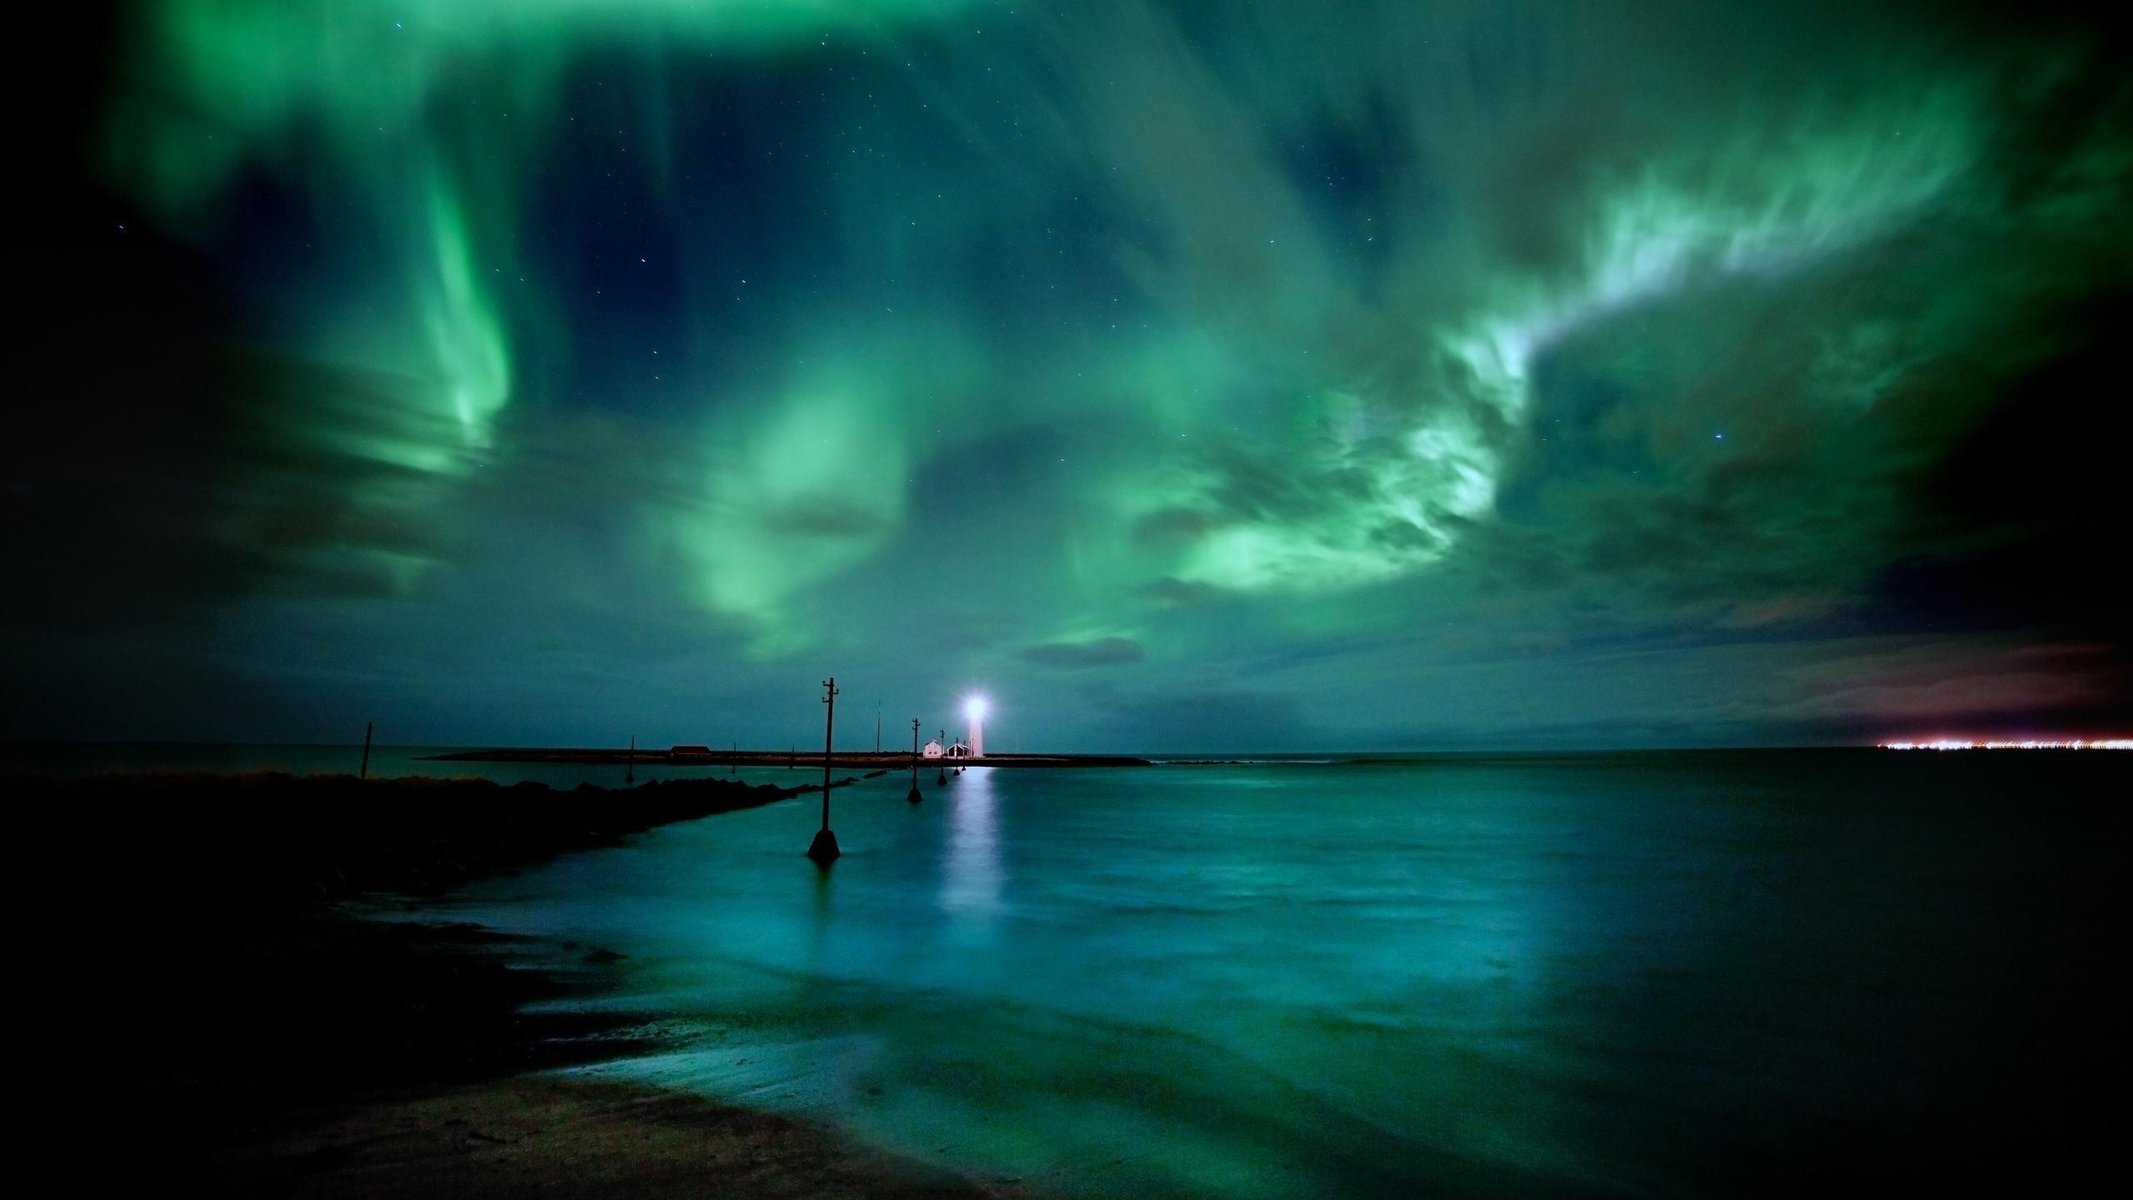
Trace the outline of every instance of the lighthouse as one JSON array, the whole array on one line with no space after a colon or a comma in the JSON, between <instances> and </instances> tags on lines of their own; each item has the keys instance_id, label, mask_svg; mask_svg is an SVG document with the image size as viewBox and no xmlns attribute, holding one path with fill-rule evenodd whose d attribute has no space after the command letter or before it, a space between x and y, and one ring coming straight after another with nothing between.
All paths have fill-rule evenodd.
<instances>
[{"instance_id":1,"label":"lighthouse","mask_svg":"<svg viewBox=\"0 0 2133 1200\"><path fill-rule=\"evenodd\" d=\"M974 695L965 700L964 711L969 724L967 741L969 757L983 757L983 722L988 710L987 700L981 695Z\"/></svg>"}]
</instances>

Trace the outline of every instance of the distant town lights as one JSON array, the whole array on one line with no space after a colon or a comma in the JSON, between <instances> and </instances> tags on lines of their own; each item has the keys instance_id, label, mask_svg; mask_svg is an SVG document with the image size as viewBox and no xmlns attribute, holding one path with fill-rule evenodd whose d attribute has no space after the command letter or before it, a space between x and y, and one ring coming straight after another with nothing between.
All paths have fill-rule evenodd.
<instances>
[{"instance_id":1,"label":"distant town lights","mask_svg":"<svg viewBox=\"0 0 2133 1200\"><path fill-rule=\"evenodd\" d=\"M2106 739L2038 740L1995 740L1977 741L1957 739L1939 739L1927 741L1896 741L1879 743L1880 748L1892 750L1923 750L1946 751L1969 750L2133 750L2133 738L2112 738Z\"/></svg>"}]
</instances>

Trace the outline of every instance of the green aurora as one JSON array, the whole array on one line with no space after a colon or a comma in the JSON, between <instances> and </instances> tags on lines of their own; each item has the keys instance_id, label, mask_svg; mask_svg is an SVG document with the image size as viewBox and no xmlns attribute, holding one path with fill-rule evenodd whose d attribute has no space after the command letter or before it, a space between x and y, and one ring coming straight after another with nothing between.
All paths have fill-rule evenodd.
<instances>
[{"instance_id":1,"label":"green aurora","mask_svg":"<svg viewBox=\"0 0 2133 1200\"><path fill-rule=\"evenodd\" d=\"M399 741L787 741L809 728L817 678L938 726L963 688L996 693L1005 748L1276 748L1765 743L1970 729L2103 731L2129 717L2122 540L2114 339L2133 277L2133 101L2121 49L2074 10L2011 6L1659 3L900 3L822 0L460 2L172 0L126 6L83 40L92 61L39 279L68 281L51 333L79 366L38 379L52 399L11 458L11 560L35 585L8 609L12 724L21 734L339 739L373 716Z\"/></svg>"}]
</instances>

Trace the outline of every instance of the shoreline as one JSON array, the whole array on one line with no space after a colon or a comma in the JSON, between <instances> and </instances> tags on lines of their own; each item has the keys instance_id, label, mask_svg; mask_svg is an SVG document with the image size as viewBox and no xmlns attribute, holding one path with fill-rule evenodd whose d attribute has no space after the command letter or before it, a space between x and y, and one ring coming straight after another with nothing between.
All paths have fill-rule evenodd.
<instances>
[{"instance_id":1,"label":"shoreline","mask_svg":"<svg viewBox=\"0 0 2133 1200\"><path fill-rule=\"evenodd\" d=\"M640 1018L579 1010L565 1001L604 990L621 956L600 947L526 939L466 924L422 920L425 901L476 879L523 870L564 854L615 845L663 825L754 807L814 791L713 779L562 791L537 784L181 773L13 781L31 816L28 842L87 865L90 887L67 894L49 877L46 890L64 914L34 931L32 948L55 982L52 1029L75 1062L55 1085L62 1111L127 1146L104 1170L158 1193L333 1196L569 1194L964 1197L1017 1193L859 1147L820 1127L651 1086L556 1077L553 1071L647 1053L664 1043Z\"/></svg>"},{"instance_id":2,"label":"shoreline","mask_svg":"<svg viewBox=\"0 0 2133 1200\"><path fill-rule=\"evenodd\" d=\"M526 1074L470 1085L314 1109L302 1123L233 1148L217 1158L216 1175L228 1191L356 1200L430 1194L501 1200L534 1192L571 1196L625 1195L650 1200L714 1195L783 1200L819 1197L831 1200L969 1200L1027 1195L1014 1183L985 1184L922 1163L879 1155L805 1122L725 1105L696 1095L635 1085Z\"/></svg>"}]
</instances>

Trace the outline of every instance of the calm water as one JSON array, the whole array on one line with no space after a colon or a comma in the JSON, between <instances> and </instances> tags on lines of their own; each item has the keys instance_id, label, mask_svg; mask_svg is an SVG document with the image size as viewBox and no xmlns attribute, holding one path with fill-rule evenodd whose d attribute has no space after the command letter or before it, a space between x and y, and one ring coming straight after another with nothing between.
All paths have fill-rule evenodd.
<instances>
[{"instance_id":1,"label":"calm water","mask_svg":"<svg viewBox=\"0 0 2133 1200\"><path fill-rule=\"evenodd\" d=\"M801 856L820 810L811 798L674 827L460 894L443 915L622 950L619 1007L658 1019L680 1036L677 1052L600 1069L825 1121L869 1143L1075 1197L1795 1193L1848 1177L1939 1175L1952 1184L2037 1164L2068 1170L2102 1154L2126 1088L2129 910L2124 894L2133 754L1903 754L1866 752L1440 758L1368 765L1265 764L1080 771L971 770L909 806L899 774L836 791L834 821L847 854L825 877ZM121 768L354 770L353 747L7 747L0 767L54 772ZM422 763L437 747L378 747L371 771L619 784L623 768ZM813 774L769 769L742 777L794 784Z\"/></svg>"},{"instance_id":2,"label":"calm water","mask_svg":"<svg viewBox=\"0 0 2133 1200\"><path fill-rule=\"evenodd\" d=\"M681 1051L604 1069L825 1120L876 1144L1078 1195L1377 1196L1562 1191L1665 1195L1784 1191L1825 1176L1971 1171L2082 1153L2105 1119L2093 1105L2125 1059L2124 799L2133 758L1813 753L1464 759L1368 766L1237 766L1053 772L973 769L910 807L897 776L836 792L834 822L848 853L825 878L802 857L818 810L811 799L713 818L476 888L449 905L454 916L611 947L628 955L619 1006L680 1018Z\"/></svg>"}]
</instances>

